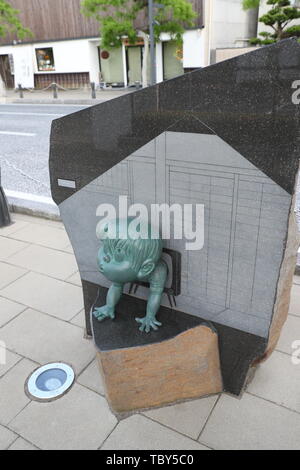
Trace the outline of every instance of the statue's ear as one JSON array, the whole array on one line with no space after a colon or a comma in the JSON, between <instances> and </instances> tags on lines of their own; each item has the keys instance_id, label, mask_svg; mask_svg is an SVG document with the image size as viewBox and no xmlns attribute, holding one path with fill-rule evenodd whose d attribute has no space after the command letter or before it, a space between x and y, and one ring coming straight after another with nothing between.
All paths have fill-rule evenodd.
<instances>
[{"instance_id":1,"label":"statue's ear","mask_svg":"<svg viewBox=\"0 0 300 470\"><path fill-rule=\"evenodd\" d=\"M138 279L142 279L147 277L153 272L155 268L155 264L153 261L147 260L142 264L138 274Z\"/></svg>"}]
</instances>

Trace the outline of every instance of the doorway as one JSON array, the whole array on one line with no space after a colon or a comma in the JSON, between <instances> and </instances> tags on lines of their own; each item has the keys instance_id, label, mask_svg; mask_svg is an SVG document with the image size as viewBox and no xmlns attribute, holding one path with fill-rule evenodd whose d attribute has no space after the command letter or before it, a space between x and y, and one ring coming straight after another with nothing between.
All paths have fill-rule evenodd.
<instances>
[{"instance_id":1,"label":"doorway","mask_svg":"<svg viewBox=\"0 0 300 470\"><path fill-rule=\"evenodd\" d=\"M3 81L4 81L6 88L14 88L14 77L11 72L11 67L9 57L9 55L0 55L0 73Z\"/></svg>"},{"instance_id":2,"label":"doorway","mask_svg":"<svg viewBox=\"0 0 300 470\"><path fill-rule=\"evenodd\" d=\"M168 80L183 74L184 72L182 61L176 57L178 48L178 46L175 41L162 42L163 46L163 76L164 80Z\"/></svg>"},{"instance_id":3,"label":"doorway","mask_svg":"<svg viewBox=\"0 0 300 470\"><path fill-rule=\"evenodd\" d=\"M142 62L143 46L129 46L126 48L127 64L127 73L128 85L130 86L135 84L135 82L142 82Z\"/></svg>"}]
</instances>

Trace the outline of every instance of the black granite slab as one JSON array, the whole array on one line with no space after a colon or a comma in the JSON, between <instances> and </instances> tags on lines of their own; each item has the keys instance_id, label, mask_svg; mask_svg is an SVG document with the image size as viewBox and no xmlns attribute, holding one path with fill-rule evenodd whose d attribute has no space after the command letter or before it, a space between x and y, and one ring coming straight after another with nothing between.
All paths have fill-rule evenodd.
<instances>
[{"instance_id":1,"label":"black granite slab","mask_svg":"<svg viewBox=\"0 0 300 470\"><path fill-rule=\"evenodd\" d=\"M281 187L292 195L299 163L300 107L292 103L292 82L300 79L300 46L296 40L290 39L270 46L257 49L252 52L176 78L86 109L53 121L51 134L50 169L52 195L56 203L60 204L78 191L165 131L181 132L217 135ZM106 289L90 282L83 281L87 334L91 335L93 328L96 346L102 350L131 347L163 341L205 321L197 317L165 307L161 307L160 318L168 326L148 335L140 334L134 317L143 315L145 311L145 301L124 294L117 310L118 314L115 321L90 322L90 312L96 298L99 305L104 303ZM224 390L237 395L241 392L251 364L264 354L267 344L267 339L213 322L212 326L218 333ZM76 188L72 189L59 186L58 179L75 180Z\"/></svg>"},{"instance_id":2,"label":"black granite slab","mask_svg":"<svg viewBox=\"0 0 300 470\"><path fill-rule=\"evenodd\" d=\"M51 134L50 169L52 194L55 202L59 204L80 189L166 130L184 121L184 132L202 132L204 128L218 135L274 181L290 193L293 191L299 157L298 150L300 107L292 103L292 82L300 78L300 45L295 39L289 39L273 45L257 49L252 52L179 77L89 108L53 121ZM69 189L58 186L57 182L58 178L76 180L76 189ZM204 126L195 127L195 116Z\"/></svg>"}]
</instances>

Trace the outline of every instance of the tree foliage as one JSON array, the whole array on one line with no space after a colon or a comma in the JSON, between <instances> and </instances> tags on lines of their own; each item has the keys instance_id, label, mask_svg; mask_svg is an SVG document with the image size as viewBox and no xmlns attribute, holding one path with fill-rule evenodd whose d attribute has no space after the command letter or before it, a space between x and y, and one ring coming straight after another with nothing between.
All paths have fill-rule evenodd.
<instances>
[{"instance_id":1,"label":"tree foliage","mask_svg":"<svg viewBox=\"0 0 300 470\"><path fill-rule=\"evenodd\" d=\"M246 10L254 8L258 8L260 5L260 0L243 0L243 9Z\"/></svg>"},{"instance_id":2,"label":"tree foliage","mask_svg":"<svg viewBox=\"0 0 300 470\"><path fill-rule=\"evenodd\" d=\"M12 33L16 34L18 38L22 39L32 36L30 29L24 27L21 22L19 16L20 12L12 7L8 1L4 0L0 0L0 37L5 37L7 34Z\"/></svg>"},{"instance_id":3,"label":"tree foliage","mask_svg":"<svg viewBox=\"0 0 300 470\"><path fill-rule=\"evenodd\" d=\"M300 11L297 7L293 6L291 0L267 0L267 4L271 6L270 10L259 18L259 21L272 28L274 32L264 32L260 33L261 38L253 38L249 41L254 45L264 45L276 42L288 37L296 36L300 36L300 26L297 25L287 28L288 24L292 21L300 18ZM248 1L251 3L256 1L254 0L244 0L244 3Z\"/></svg>"},{"instance_id":4,"label":"tree foliage","mask_svg":"<svg viewBox=\"0 0 300 470\"><path fill-rule=\"evenodd\" d=\"M102 47L107 48L119 47L122 43L122 39L125 35L132 45L136 42L140 31L149 35L148 16L148 0L82 0L82 13L87 16L95 18L100 24L101 36L101 43ZM192 5L186 0L158 0L164 8L156 8L154 16L155 19L154 32L157 41L162 32L170 33L178 42L182 42L182 35L186 27L194 27L194 21L197 16L193 9ZM138 17L140 18L144 17L146 20L144 25L138 29L135 24Z\"/></svg>"}]
</instances>

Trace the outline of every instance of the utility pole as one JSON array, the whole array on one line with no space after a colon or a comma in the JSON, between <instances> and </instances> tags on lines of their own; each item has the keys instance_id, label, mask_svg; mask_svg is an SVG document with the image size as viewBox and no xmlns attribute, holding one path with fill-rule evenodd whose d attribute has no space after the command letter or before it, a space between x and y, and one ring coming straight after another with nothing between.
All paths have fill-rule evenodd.
<instances>
[{"instance_id":1,"label":"utility pole","mask_svg":"<svg viewBox=\"0 0 300 470\"><path fill-rule=\"evenodd\" d=\"M155 85L156 83L156 58L155 47L154 26L154 2L153 0L149 0L148 7L149 24L150 42L150 52L151 72L150 85Z\"/></svg>"}]
</instances>

